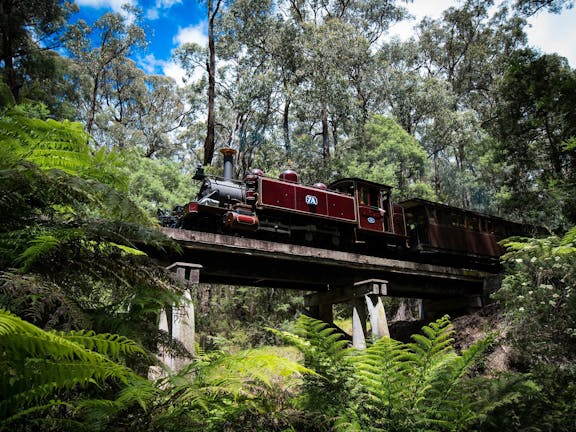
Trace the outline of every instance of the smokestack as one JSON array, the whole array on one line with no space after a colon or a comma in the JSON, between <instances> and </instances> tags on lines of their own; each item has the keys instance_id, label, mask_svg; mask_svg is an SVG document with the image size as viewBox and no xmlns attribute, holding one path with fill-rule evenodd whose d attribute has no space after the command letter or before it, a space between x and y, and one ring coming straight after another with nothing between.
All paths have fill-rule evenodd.
<instances>
[{"instance_id":1,"label":"smokestack","mask_svg":"<svg viewBox=\"0 0 576 432\"><path fill-rule=\"evenodd\" d=\"M224 157L224 167L223 174L224 180L232 180L234 175L233 172L234 164L233 160L235 153L236 155L236 150L229 148L224 148L220 150Z\"/></svg>"}]
</instances>

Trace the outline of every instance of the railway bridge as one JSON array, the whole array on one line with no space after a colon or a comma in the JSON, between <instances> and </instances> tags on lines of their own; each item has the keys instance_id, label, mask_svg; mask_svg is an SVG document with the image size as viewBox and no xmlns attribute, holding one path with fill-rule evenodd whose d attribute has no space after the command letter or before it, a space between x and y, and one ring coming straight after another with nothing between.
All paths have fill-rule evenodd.
<instances>
[{"instance_id":1,"label":"railway bridge","mask_svg":"<svg viewBox=\"0 0 576 432\"><path fill-rule=\"evenodd\" d=\"M381 300L383 296L390 296L422 299L422 316L432 318L438 314L450 313L456 309L482 307L486 295L498 287L500 277L493 273L450 266L449 262L444 265L436 265L281 243L234 236L169 228L161 228L163 233L177 242L182 248L182 254L160 257L161 262L192 288L199 283L206 283L290 289L306 291L305 303L311 315L327 322L332 322L332 308L334 304L348 302L353 306L353 346L361 348L366 344L366 319L370 319L372 335L376 337L388 335L386 316ZM185 343L189 348L193 348L193 305L188 310L177 313L167 312L163 326L173 335Z\"/></svg>"}]
</instances>

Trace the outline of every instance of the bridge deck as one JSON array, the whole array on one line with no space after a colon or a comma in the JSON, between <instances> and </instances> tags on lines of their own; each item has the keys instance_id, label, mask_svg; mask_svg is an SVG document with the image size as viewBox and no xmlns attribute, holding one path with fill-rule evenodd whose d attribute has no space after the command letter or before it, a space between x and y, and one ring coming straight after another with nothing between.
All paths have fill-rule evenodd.
<instances>
[{"instance_id":1,"label":"bridge deck","mask_svg":"<svg viewBox=\"0 0 576 432\"><path fill-rule=\"evenodd\" d=\"M356 282L368 279L383 279L388 281L388 295L401 297L438 298L453 296L478 296L483 294L485 280L493 275L482 271L427 264L289 244L225 235L168 228L161 228L162 232L179 243L184 251L182 255L162 258L202 265L199 282L298 289L321 292L350 287Z\"/></svg>"}]
</instances>

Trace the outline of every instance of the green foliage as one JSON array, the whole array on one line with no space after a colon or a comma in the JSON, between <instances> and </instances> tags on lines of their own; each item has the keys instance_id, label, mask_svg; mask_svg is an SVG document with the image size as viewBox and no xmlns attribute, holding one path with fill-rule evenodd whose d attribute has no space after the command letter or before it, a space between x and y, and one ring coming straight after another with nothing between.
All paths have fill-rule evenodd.
<instances>
[{"instance_id":1,"label":"green foliage","mask_svg":"<svg viewBox=\"0 0 576 432\"><path fill-rule=\"evenodd\" d=\"M415 139L401 128L393 119L378 115L372 115L366 124L364 132L366 140L358 150L352 153L354 158L349 162L345 175L362 178L380 183L393 185L398 188L398 195L406 197L410 189L417 189L422 184L428 165L425 151Z\"/></svg>"},{"instance_id":2,"label":"green foliage","mask_svg":"<svg viewBox=\"0 0 576 432\"><path fill-rule=\"evenodd\" d=\"M0 109L4 109L5 107L9 107L15 105L16 102L14 97L10 90L10 89L0 78Z\"/></svg>"},{"instance_id":3,"label":"green foliage","mask_svg":"<svg viewBox=\"0 0 576 432\"><path fill-rule=\"evenodd\" d=\"M459 355L453 350L451 337L453 332L449 319L445 317L423 328L423 335L413 335L414 342L406 344L387 338L378 339L364 351L346 349L347 342L335 330L324 323L307 317L300 317L297 326L298 335L280 333L286 341L296 346L304 353L306 366L318 372L319 376L305 377L313 385L305 385L302 402L307 410L312 410L318 419L322 419L327 430L333 428L344 431L362 431L464 430L476 420L481 412L474 404L474 399L462 386L467 373L476 363L489 342L485 340L474 345Z\"/></svg>"},{"instance_id":4,"label":"green foliage","mask_svg":"<svg viewBox=\"0 0 576 432\"><path fill-rule=\"evenodd\" d=\"M473 429L485 432L496 432L504 430L516 431L527 430L538 432L551 431L559 431L568 432L574 430L576 419L573 408L576 398L573 372L562 371L555 368L544 367L527 374L508 372L499 374L495 379L473 379L469 390L474 393L483 407L482 414L478 417L477 422Z\"/></svg>"},{"instance_id":5,"label":"green foliage","mask_svg":"<svg viewBox=\"0 0 576 432\"><path fill-rule=\"evenodd\" d=\"M193 298L197 318L196 327L196 334L201 347L206 350L223 350L246 349L276 343L275 338L265 329L269 327L280 328L291 324L294 317L303 306L303 297L300 291L253 287L210 285L202 284L196 291L196 298Z\"/></svg>"},{"instance_id":6,"label":"green foliage","mask_svg":"<svg viewBox=\"0 0 576 432\"><path fill-rule=\"evenodd\" d=\"M517 350L521 360L530 364L554 364L562 366L573 362L576 357L576 297L574 290L576 283L576 249L574 241L575 232L573 228L564 238L552 237L541 239L521 239L505 241L504 245L508 248L508 253L503 257L507 272L502 288L493 296L505 306L507 315L511 321L510 338Z\"/></svg>"},{"instance_id":7,"label":"green foliage","mask_svg":"<svg viewBox=\"0 0 576 432\"><path fill-rule=\"evenodd\" d=\"M155 215L158 209L172 209L178 205L182 205L190 201L195 197L197 190L197 185L192 179L192 175L184 170L179 164L165 159L142 158L131 154L125 156L127 176L129 180L129 195L132 201L152 215Z\"/></svg>"},{"instance_id":8,"label":"green foliage","mask_svg":"<svg viewBox=\"0 0 576 432\"><path fill-rule=\"evenodd\" d=\"M0 188L5 191L0 198L0 304L43 328L86 329L119 333L139 341L150 350L163 338L155 324L158 311L165 305L179 302L180 289L171 282L168 275L147 257L144 251L176 249L173 243L156 231L141 225L150 219L118 189L126 184L119 157L102 151L92 153L87 136L77 124L30 117L29 107L16 107L4 113L0 121L4 127L0 133L0 143L5 151L0 162ZM141 358L143 364L150 360Z\"/></svg>"},{"instance_id":9,"label":"green foliage","mask_svg":"<svg viewBox=\"0 0 576 432\"><path fill-rule=\"evenodd\" d=\"M118 155L101 150L93 152L89 145L89 138L78 123L59 122L31 117L28 107L18 106L4 113L0 119L0 143L5 151L0 164L2 187L8 193L2 197L0 204L6 223L19 219L37 218L41 213L48 214L67 220L80 217L102 217L146 224L149 220L141 210L127 199L120 191L126 188L127 180L121 169L122 165Z\"/></svg>"},{"instance_id":10,"label":"green foliage","mask_svg":"<svg viewBox=\"0 0 576 432\"><path fill-rule=\"evenodd\" d=\"M290 426L290 418L281 410L292 394L292 388L302 374L314 374L311 370L304 367L297 362L277 355L263 349L242 351L235 354L216 353L198 358L180 372L159 381L158 386L166 389L164 397L158 399L151 420L153 427L166 431L187 429L210 431L235 430L280 430Z\"/></svg>"},{"instance_id":11,"label":"green foliage","mask_svg":"<svg viewBox=\"0 0 576 432\"><path fill-rule=\"evenodd\" d=\"M90 137L84 131L83 126L79 123L65 120L60 122L50 119L45 120L34 116L34 111L37 105L19 105L3 113L0 119L0 141L2 145L15 151L17 156L35 164L46 170L55 169L61 170L67 174L100 181L121 190L126 187L126 180L120 171L121 163L117 154L108 152L103 149L93 152L90 146Z\"/></svg>"},{"instance_id":12,"label":"green foliage","mask_svg":"<svg viewBox=\"0 0 576 432\"><path fill-rule=\"evenodd\" d=\"M50 49L59 33L61 34L70 13L78 8L71 3L54 0L31 0L25 3L6 3L0 10L0 71L16 102L21 102L24 96L30 96L30 88L37 86L40 81L45 80L46 87L54 91L57 87L52 82L63 80L62 74L55 74L54 59L54 52ZM47 88L43 96L57 98L55 94L50 95Z\"/></svg>"},{"instance_id":13,"label":"green foliage","mask_svg":"<svg viewBox=\"0 0 576 432\"><path fill-rule=\"evenodd\" d=\"M576 73L570 67L565 59L557 55L540 55L530 50L517 51L511 58L508 69L498 83L495 115L490 124L493 135L497 138L495 149L496 162L503 163L506 171L502 181L511 191L508 202L503 203L509 209L520 213L537 223L556 229L573 223L576 210L573 194L574 187L576 151L568 144L573 137L576 124L576 115L573 102L576 97Z\"/></svg>"},{"instance_id":14,"label":"green foliage","mask_svg":"<svg viewBox=\"0 0 576 432\"><path fill-rule=\"evenodd\" d=\"M69 333L44 331L8 312L0 308L0 363L4 372L0 379L0 430L19 430L19 427L44 419L47 414L53 415L58 412L58 406L73 410L79 401L85 406L92 397L86 394L78 399L82 391L92 388L98 394L99 390L111 383L114 388L125 387L144 380L128 368L114 361L137 354L144 354L143 350L131 340L117 335L103 334L82 331ZM64 408L60 413L67 413Z\"/></svg>"}]
</instances>

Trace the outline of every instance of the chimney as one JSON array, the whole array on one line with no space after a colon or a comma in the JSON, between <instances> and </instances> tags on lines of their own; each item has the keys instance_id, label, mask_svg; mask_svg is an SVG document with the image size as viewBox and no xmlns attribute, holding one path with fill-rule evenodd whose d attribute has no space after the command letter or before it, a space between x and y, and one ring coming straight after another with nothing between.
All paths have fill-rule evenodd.
<instances>
[{"instance_id":1,"label":"chimney","mask_svg":"<svg viewBox=\"0 0 576 432\"><path fill-rule=\"evenodd\" d=\"M236 150L227 147L220 150L224 157L224 167L223 174L224 180L232 180L234 176L233 172L234 166L233 158L236 153Z\"/></svg>"}]
</instances>

